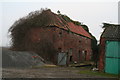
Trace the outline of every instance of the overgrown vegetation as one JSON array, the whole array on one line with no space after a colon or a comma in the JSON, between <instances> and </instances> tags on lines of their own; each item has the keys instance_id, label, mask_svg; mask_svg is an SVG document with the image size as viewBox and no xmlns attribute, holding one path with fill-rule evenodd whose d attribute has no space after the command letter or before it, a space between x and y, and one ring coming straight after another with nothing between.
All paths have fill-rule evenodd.
<instances>
[{"instance_id":1,"label":"overgrown vegetation","mask_svg":"<svg viewBox=\"0 0 120 80\"><path fill-rule=\"evenodd\" d=\"M66 28L67 22L72 22L76 25L81 25L92 37L92 45L93 53L95 53L95 51L97 48L97 41L95 37L89 32L89 27L88 29L87 25L82 24L78 21L75 21L71 19L67 16L62 14L59 12L59 14L56 14L52 13L50 9L42 9L38 11L36 11L29 13L29 15L22 18L18 20L13 24L9 30L9 31L11 34L12 45L12 49L17 50L23 51L27 50L36 51L36 53L40 53L40 54L44 53L46 55L44 56L49 55L50 57L50 59L54 54L52 53L56 53L56 51L53 46L50 45L53 45L53 42L51 42L50 43L49 38L44 39L43 37L42 40L38 43L33 43L30 39L30 35L29 33L30 29L40 27L44 28L42 27L52 26L56 26L56 25L64 28L65 26ZM50 56L49 54L53 54ZM49 53L48 55L47 53L48 53Z\"/></svg>"},{"instance_id":2,"label":"overgrown vegetation","mask_svg":"<svg viewBox=\"0 0 120 80\"><path fill-rule=\"evenodd\" d=\"M59 14L65 21L74 23L76 25L80 25L82 24L78 21L75 21L69 18L67 15Z\"/></svg>"},{"instance_id":3,"label":"overgrown vegetation","mask_svg":"<svg viewBox=\"0 0 120 80\"><path fill-rule=\"evenodd\" d=\"M29 15L22 18L18 20L13 24L9 30L10 34L11 32L12 47L14 49L21 50L25 50L25 48L26 50L25 45L27 45L27 43L25 44L22 43L28 42L29 42L29 41L26 35L28 31L32 28L39 27L46 27L50 25L58 25L64 27L66 24L66 22L60 17L53 13L49 13L52 11L49 9L41 9L41 10L29 13ZM59 18L60 20L59 22L56 18Z\"/></svg>"},{"instance_id":4,"label":"overgrown vegetation","mask_svg":"<svg viewBox=\"0 0 120 80\"><path fill-rule=\"evenodd\" d=\"M97 39L95 38L96 37L92 35L89 31L89 29L87 25L83 24L80 23L82 22L76 21L75 21L70 18L66 15L61 14L59 10L58 13L61 17L62 16L63 19L68 22L73 22L75 25L82 26L82 28L88 32L91 36L92 38L91 42L92 44L91 45L93 53L92 60L95 61L96 64L98 60L98 57L99 53L98 55L98 50ZM109 25L105 23L103 23L106 25Z\"/></svg>"},{"instance_id":5,"label":"overgrown vegetation","mask_svg":"<svg viewBox=\"0 0 120 80\"><path fill-rule=\"evenodd\" d=\"M30 38L31 38L29 32L32 28L36 28L38 27L43 28L49 26L53 25L52 26L56 25L64 27L66 24L66 22L61 18L63 17L60 17L53 13L52 14L50 9L42 9L39 11L37 11L29 13L29 15L22 18L18 20L13 24L9 30L9 31L11 34L11 38L12 44L11 48L12 50L21 51L27 51L25 50L33 51L37 53L42 57L44 58L47 57L46 60L51 61L50 59L54 60L53 59L53 56L57 54L55 54L56 52L56 51L53 45L53 42L49 41L49 37L44 38L40 38L43 40L40 40L40 41L36 43L32 42ZM57 20L60 19L59 21ZM44 37L46 36L41 36ZM45 54L43 55L40 54Z\"/></svg>"},{"instance_id":6,"label":"overgrown vegetation","mask_svg":"<svg viewBox=\"0 0 120 80\"><path fill-rule=\"evenodd\" d=\"M99 59L99 44L98 46L97 41L95 37L90 33L90 35L91 35L93 39L91 41L91 47L93 52L92 55L92 61L94 61L95 65L94 63L94 67L97 67L98 66L97 63Z\"/></svg>"}]
</instances>

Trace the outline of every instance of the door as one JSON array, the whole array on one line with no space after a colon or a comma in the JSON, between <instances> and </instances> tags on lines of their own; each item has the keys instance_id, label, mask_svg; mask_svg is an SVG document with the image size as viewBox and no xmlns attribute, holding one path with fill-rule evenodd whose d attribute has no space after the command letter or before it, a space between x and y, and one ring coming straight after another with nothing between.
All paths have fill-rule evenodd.
<instances>
[{"instance_id":1,"label":"door","mask_svg":"<svg viewBox=\"0 0 120 80\"><path fill-rule=\"evenodd\" d=\"M58 53L58 65L66 65L67 61L67 53Z\"/></svg>"},{"instance_id":2,"label":"door","mask_svg":"<svg viewBox=\"0 0 120 80\"><path fill-rule=\"evenodd\" d=\"M105 72L115 74L119 74L120 72L120 63L119 65L120 59L120 52L119 54L120 50L119 47L120 49L120 42L116 41L106 41L106 46L105 59Z\"/></svg>"},{"instance_id":3,"label":"door","mask_svg":"<svg viewBox=\"0 0 120 80\"><path fill-rule=\"evenodd\" d=\"M81 60L86 61L86 59L87 51L83 50L82 53L82 54L83 59Z\"/></svg>"}]
</instances>

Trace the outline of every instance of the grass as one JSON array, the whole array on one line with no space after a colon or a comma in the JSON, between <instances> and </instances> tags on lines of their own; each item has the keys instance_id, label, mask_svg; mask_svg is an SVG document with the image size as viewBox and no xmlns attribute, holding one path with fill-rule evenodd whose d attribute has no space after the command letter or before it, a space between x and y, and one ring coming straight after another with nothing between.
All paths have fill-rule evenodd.
<instances>
[{"instance_id":1,"label":"grass","mask_svg":"<svg viewBox=\"0 0 120 80\"><path fill-rule=\"evenodd\" d=\"M94 71L86 70L82 70L78 72L80 74L84 74L93 75L106 77L113 77L117 78L118 76L119 75L111 74L102 72Z\"/></svg>"},{"instance_id":2,"label":"grass","mask_svg":"<svg viewBox=\"0 0 120 80\"><path fill-rule=\"evenodd\" d=\"M67 69L74 70L78 70L79 71L78 74L87 74L93 76L93 75L97 76L108 77L114 78L118 78L118 75L106 73L102 72L94 71L89 70L92 68L89 66L87 67L66 67ZM36 69L39 68L37 69L42 68L57 68L62 66L50 65L52 64L45 64L47 65L39 66L33 66L31 67ZM119 76L120 76L120 75L119 74Z\"/></svg>"}]
</instances>

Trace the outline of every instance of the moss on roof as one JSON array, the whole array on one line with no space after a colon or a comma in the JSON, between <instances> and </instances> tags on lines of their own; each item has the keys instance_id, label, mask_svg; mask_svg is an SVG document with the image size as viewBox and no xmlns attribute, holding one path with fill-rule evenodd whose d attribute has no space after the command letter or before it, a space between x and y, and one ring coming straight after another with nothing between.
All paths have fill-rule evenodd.
<instances>
[{"instance_id":1,"label":"moss on roof","mask_svg":"<svg viewBox=\"0 0 120 80\"><path fill-rule=\"evenodd\" d=\"M78 21L75 21L68 17L67 15L59 14L64 20L68 22L72 22L76 25L80 25L82 24Z\"/></svg>"},{"instance_id":2,"label":"moss on roof","mask_svg":"<svg viewBox=\"0 0 120 80\"><path fill-rule=\"evenodd\" d=\"M89 34L89 29L87 25L83 24L80 23L82 22L72 20L71 18L66 15L60 14L59 12L59 14L65 21L74 23L75 25L82 26L84 30L85 29Z\"/></svg>"},{"instance_id":3,"label":"moss on roof","mask_svg":"<svg viewBox=\"0 0 120 80\"><path fill-rule=\"evenodd\" d=\"M115 40L120 40L120 25L119 24L115 24L103 23L103 28L105 28L101 36L102 37L104 37L108 39Z\"/></svg>"},{"instance_id":4,"label":"moss on roof","mask_svg":"<svg viewBox=\"0 0 120 80\"><path fill-rule=\"evenodd\" d=\"M107 23L103 23L103 27L101 28L106 28L112 26L120 26L119 24L113 24Z\"/></svg>"}]
</instances>

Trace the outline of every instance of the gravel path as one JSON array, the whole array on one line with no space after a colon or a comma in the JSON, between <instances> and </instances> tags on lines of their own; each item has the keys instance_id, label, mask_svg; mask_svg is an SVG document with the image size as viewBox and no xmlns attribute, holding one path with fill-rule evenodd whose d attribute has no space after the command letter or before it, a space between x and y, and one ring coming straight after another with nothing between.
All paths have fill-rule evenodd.
<instances>
[{"instance_id":1,"label":"gravel path","mask_svg":"<svg viewBox=\"0 0 120 80\"><path fill-rule=\"evenodd\" d=\"M94 75L90 76L92 75L82 74L78 74L78 70L79 71L81 70L77 68L78 69L74 68L60 67L48 68L40 67L42 68L38 68L34 69L36 68L32 69L34 68L30 69L12 69L8 68L10 69L3 68L3 70L2 77L5 78L107 78L109 77L97 76Z\"/></svg>"}]
</instances>

